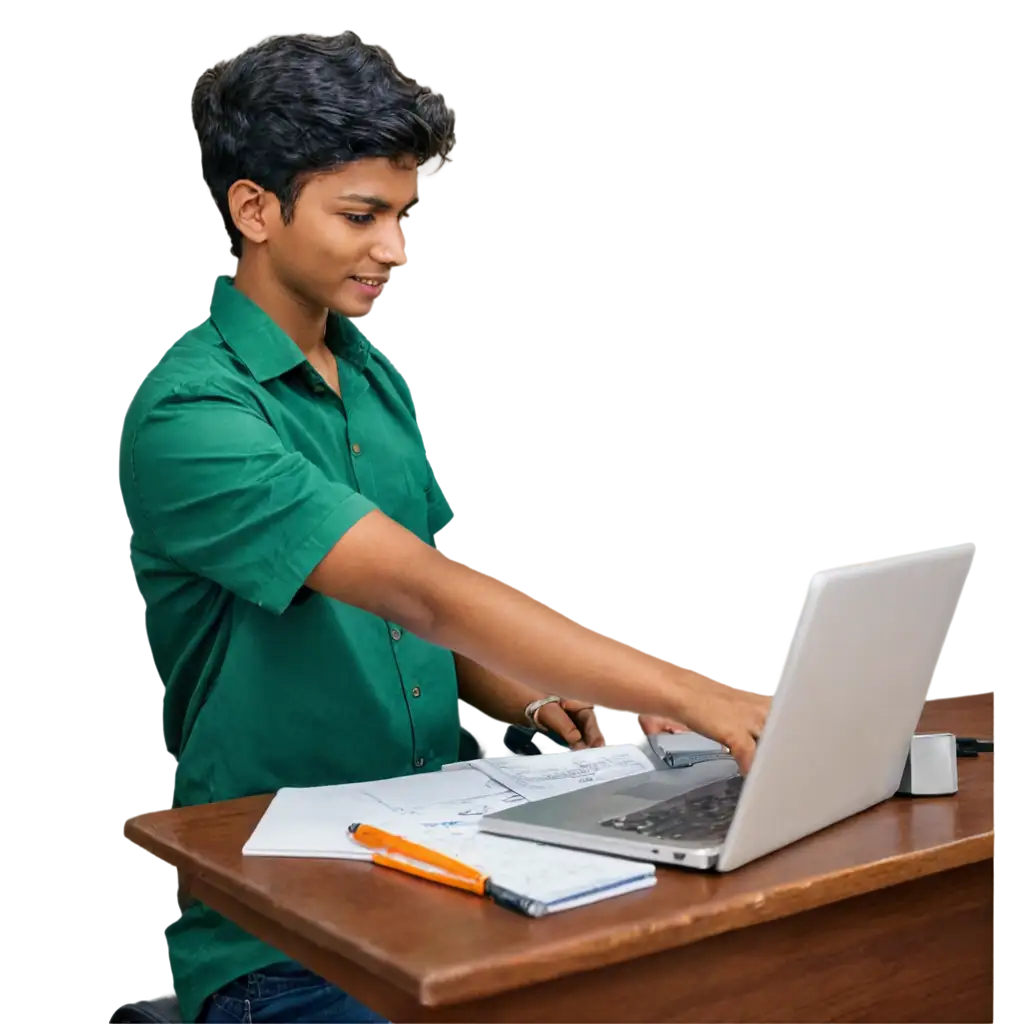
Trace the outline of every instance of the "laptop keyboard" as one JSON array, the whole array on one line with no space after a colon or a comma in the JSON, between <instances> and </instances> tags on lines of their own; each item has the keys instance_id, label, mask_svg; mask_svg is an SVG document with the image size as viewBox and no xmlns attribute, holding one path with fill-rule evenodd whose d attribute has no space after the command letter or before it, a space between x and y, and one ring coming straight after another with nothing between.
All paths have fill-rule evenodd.
<instances>
[{"instance_id":1,"label":"laptop keyboard","mask_svg":"<svg viewBox=\"0 0 1024 1024\"><path fill-rule=\"evenodd\" d=\"M720 842L725 840L742 788L743 780L739 775L720 782L652 805L640 811L602 821L602 826L651 838L703 842Z\"/></svg>"}]
</instances>

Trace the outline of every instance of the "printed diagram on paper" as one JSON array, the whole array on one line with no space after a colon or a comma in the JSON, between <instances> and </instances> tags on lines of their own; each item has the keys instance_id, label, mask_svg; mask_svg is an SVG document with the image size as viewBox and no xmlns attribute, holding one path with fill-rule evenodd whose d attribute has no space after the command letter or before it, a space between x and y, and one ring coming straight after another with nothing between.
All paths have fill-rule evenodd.
<instances>
[{"instance_id":1,"label":"printed diagram on paper","mask_svg":"<svg viewBox=\"0 0 1024 1024\"><path fill-rule=\"evenodd\" d=\"M624 744L615 746L560 753L475 760L469 763L476 769L527 800L537 800L574 791L580 788L654 770L655 764L635 745ZM469 774L464 772L450 772L445 774L458 775Z\"/></svg>"},{"instance_id":2,"label":"printed diagram on paper","mask_svg":"<svg viewBox=\"0 0 1024 1024\"><path fill-rule=\"evenodd\" d=\"M276 796L243 850L245 854L268 856L312 856L368 860L372 853L351 838L348 829L353 822L363 822L422 842L428 832L449 831L458 836L476 833L476 824L483 815L524 802L523 798L478 771L432 773L375 782L318 787L282 789Z\"/></svg>"},{"instance_id":3,"label":"printed diagram on paper","mask_svg":"<svg viewBox=\"0 0 1024 1024\"><path fill-rule=\"evenodd\" d=\"M524 798L493 778L476 771L459 771L398 778L375 783L360 793L360 799L370 810L371 802L377 805L368 821L381 827L400 826L403 835L410 829L461 831L476 831L475 827L481 817L525 802Z\"/></svg>"}]
</instances>

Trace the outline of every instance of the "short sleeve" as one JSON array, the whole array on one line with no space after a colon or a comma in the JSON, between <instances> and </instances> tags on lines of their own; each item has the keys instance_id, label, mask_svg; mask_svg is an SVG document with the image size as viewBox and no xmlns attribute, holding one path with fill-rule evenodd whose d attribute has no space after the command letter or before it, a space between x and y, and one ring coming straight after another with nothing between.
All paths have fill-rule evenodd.
<instances>
[{"instance_id":1,"label":"short sleeve","mask_svg":"<svg viewBox=\"0 0 1024 1024\"><path fill-rule=\"evenodd\" d=\"M285 611L314 569L349 528L375 508L374 503L349 486L332 481L303 455L287 450L274 430L258 411L236 396L179 393L161 400L138 425L131 444L132 482L138 509L166 557L184 569L214 581L244 599L279 614Z\"/></svg>"},{"instance_id":2,"label":"short sleeve","mask_svg":"<svg viewBox=\"0 0 1024 1024\"><path fill-rule=\"evenodd\" d=\"M433 539L453 518L453 513L428 461L427 467L429 482L426 492L428 530Z\"/></svg>"},{"instance_id":3,"label":"short sleeve","mask_svg":"<svg viewBox=\"0 0 1024 1024\"><path fill-rule=\"evenodd\" d=\"M427 527L432 540L453 518L453 513L427 459L426 461L428 480L426 492L428 510ZM376 361L380 365L398 396L407 409L418 432L416 408L411 392L405 379L388 359L381 353L370 346ZM351 330L358 332L354 325L348 324ZM418 434L421 445L422 436Z\"/></svg>"}]
</instances>

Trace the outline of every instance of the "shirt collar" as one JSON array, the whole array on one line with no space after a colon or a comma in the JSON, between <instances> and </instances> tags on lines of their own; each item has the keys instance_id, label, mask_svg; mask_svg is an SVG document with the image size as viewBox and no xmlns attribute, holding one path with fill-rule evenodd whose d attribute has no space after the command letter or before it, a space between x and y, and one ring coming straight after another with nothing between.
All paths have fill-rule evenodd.
<instances>
[{"instance_id":1,"label":"shirt collar","mask_svg":"<svg viewBox=\"0 0 1024 1024\"><path fill-rule=\"evenodd\" d=\"M279 377L305 362L305 355L289 336L257 305L234 287L232 278L223 275L217 279L211 304L211 319L224 341L260 383ZM325 339L328 346L334 353L350 362L360 371L366 366L369 343L348 319L333 311L328 316Z\"/></svg>"}]
</instances>

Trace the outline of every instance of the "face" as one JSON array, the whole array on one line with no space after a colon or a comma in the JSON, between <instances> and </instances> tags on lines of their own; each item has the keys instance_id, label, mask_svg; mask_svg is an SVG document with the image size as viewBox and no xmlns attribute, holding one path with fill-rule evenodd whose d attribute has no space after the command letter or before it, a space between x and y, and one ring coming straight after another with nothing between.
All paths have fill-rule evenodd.
<instances>
[{"instance_id":1,"label":"face","mask_svg":"<svg viewBox=\"0 0 1024 1024\"><path fill-rule=\"evenodd\" d=\"M383 291L392 269L406 262L402 221L417 201L418 170L412 158L396 163L386 158L368 158L345 165L341 169L309 178L301 189L290 221L285 224L277 197L247 182L236 182L228 196L238 225L249 243L256 243L273 274L291 291L313 307L333 309L348 317L365 316Z\"/></svg>"}]
</instances>

